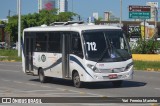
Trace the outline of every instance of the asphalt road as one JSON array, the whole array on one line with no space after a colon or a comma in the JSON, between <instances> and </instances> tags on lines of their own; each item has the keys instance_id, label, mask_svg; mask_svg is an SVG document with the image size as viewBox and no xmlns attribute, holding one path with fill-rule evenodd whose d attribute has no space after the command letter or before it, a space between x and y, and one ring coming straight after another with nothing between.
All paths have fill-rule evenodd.
<instances>
[{"instance_id":1,"label":"asphalt road","mask_svg":"<svg viewBox=\"0 0 160 106\"><path fill-rule=\"evenodd\" d=\"M125 81L124 82L121 88L114 88L110 82L96 83L85 83L84 87L82 88L77 88L73 87L72 82L67 80L64 80L53 78L53 80L47 83L43 84L40 83L37 76L30 76L23 73L21 63L14 63L0 62L0 97L102 97L106 98L113 97L160 97L160 72L151 72L139 71L135 71L133 80ZM55 103L54 105L57 106L72 106L76 105L81 106L92 106L94 105L99 106L103 105L104 106L124 106L124 104L110 103L106 104L107 103L102 103L98 104L94 103L74 103L65 104ZM144 104L140 103L140 104L133 103L131 104L125 104L127 106L139 106L137 105L144 106L160 106L157 104L150 103ZM10 106L16 106L20 104L10 104L12 105L7 105ZM34 106L38 106L40 104L34 104ZM44 104L49 106L54 104ZM4 104L0 104L0 106L6 105ZM24 106L26 105L27 106L29 104L24 104Z\"/></svg>"}]
</instances>

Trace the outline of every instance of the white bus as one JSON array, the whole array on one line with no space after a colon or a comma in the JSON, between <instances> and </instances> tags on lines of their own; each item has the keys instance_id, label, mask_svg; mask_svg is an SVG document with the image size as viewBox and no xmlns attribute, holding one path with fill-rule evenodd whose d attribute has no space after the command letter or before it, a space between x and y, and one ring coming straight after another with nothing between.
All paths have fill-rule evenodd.
<instances>
[{"instance_id":1,"label":"white bus","mask_svg":"<svg viewBox=\"0 0 160 106\"><path fill-rule=\"evenodd\" d=\"M39 80L43 83L47 81L47 78L53 77L55 78L59 78L73 80L74 87L81 87L84 82L96 82L111 81L114 86L120 86L123 80L132 79L133 75L133 63L129 45L127 40L121 28L113 26L100 25L78 24L69 24L68 23L61 25L43 26L28 28L24 29L23 34L23 47L22 58L23 72L29 75L39 76Z\"/></svg>"}]
</instances>

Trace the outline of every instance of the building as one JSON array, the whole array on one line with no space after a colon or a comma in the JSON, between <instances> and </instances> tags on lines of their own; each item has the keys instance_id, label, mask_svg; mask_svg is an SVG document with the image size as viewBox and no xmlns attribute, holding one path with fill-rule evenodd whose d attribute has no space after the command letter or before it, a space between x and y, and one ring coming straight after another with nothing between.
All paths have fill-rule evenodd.
<instances>
[{"instance_id":1,"label":"building","mask_svg":"<svg viewBox=\"0 0 160 106\"><path fill-rule=\"evenodd\" d=\"M98 12L94 12L93 15L93 16L97 21L99 17Z\"/></svg>"},{"instance_id":2,"label":"building","mask_svg":"<svg viewBox=\"0 0 160 106\"><path fill-rule=\"evenodd\" d=\"M43 9L49 10L57 8L55 9L58 9L58 13L61 12L67 12L68 10L68 0L38 0L38 11L42 10Z\"/></svg>"},{"instance_id":3,"label":"building","mask_svg":"<svg viewBox=\"0 0 160 106\"><path fill-rule=\"evenodd\" d=\"M106 11L105 13L104 11L104 21L116 21L121 20L119 18L112 14L114 13Z\"/></svg>"},{"instance_id":4,"label":"building","mask_svg":"<svg viewBox=\"0 0 160 106\"><path fill-rule=\"evenodd\" d=\"M47 10L51 10L54 9L58 7L57 4L57 0L38 0L38 9L39 11L43 9Z\"/></svg>"},{"instance_id":5,"label":"building","mask_svg":"<svg viewBox=\"0 0 160 106\"><path fill-rule=\"evenodd\" d=\"M59 0L58 6L59 12L67 12L68 10L68 0Z\"/></svg>"},{"instance_id":6,"label":"building","mask_svg":"<svg viewBox=\"0 0 160 106\"><path fill-rule=\"evenodd\" d=\"M158 2L147 2L146 4L147 6L151 6L151 19L147 20L150 21L158 21Z\"/></svg>"}]
</instances>

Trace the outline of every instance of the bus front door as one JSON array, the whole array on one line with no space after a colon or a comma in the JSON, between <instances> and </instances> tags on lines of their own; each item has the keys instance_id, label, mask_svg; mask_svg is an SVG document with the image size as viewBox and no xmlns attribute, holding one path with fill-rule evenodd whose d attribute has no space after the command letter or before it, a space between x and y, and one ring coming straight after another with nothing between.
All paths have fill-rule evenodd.
<instances>
[{"instance_id":1,"label":"bus front door","mask_svg":"<svg viewBox=\"0 0 160 106\"><path fill-rule=\"evenodd\" d=\"M70 76L69 69L69 49L70 39L69 35L70 37L69 33L63 33L62 42L63 42L62 45L62 77L65 78L70 78L70 77L69 74Z\"/></svg>"}]
</instances>

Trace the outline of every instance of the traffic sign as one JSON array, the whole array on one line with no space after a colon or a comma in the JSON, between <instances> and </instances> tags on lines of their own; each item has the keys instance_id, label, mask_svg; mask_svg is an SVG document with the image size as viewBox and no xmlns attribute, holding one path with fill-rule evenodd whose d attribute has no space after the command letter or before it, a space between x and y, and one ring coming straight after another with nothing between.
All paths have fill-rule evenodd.
<instances>
[{"instance_id":1,"label":"traffic sign","mask_svg":"<svg viewBox=\"0 0 160 106\"><path fill-rule=\"evenodd\" d=\"M149 6L142 6L130 5L129 8L129 18L134 19L150 19L151 18L151 14L150 11L151 11L151 7Z\"/></svg>"},{"instance_id":2,"label":"traffic sign","mask_svg":"<svg viewBox=\"0 0 160 106\"><path fill-rule=\"evenodd\" d=\"M138 6L132 5L130 6L129 7L129 12L133 11L138 12L150 12L151 8L150 6Z\"/></svg>"},{"instance_id":3,"label":"traffic sign","mask_svg":"<svg viewBox=\"0 0 160 106\"><path fill-rule=\"evenodd\" d=\"M150 19L151 17L151 16L150 12L129 12L129 18L136 19Z\"/></svg>"}]
</instances>

